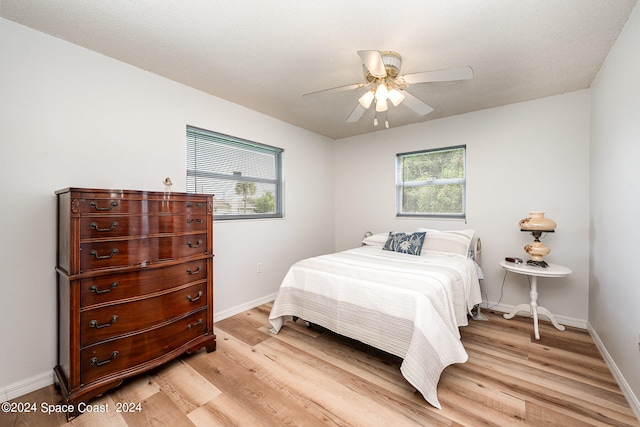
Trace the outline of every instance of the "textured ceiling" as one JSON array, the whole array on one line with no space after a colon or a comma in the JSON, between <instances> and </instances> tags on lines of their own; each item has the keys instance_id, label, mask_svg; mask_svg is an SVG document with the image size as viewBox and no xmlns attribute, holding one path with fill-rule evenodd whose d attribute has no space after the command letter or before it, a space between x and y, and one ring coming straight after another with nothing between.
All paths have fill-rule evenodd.
<instances>
[{"instance_id":1,"label":"textured ceiling","mask_svg":"<svg viewBox=\"0 0 640 427\"><path fill-rule=\"evenodd\" d=\"M358 50L390 50L399 52L403 57L402 74L471 65L475 74L472 80L455 82L416 84L407 89L435 110L422 118L405 106L390 107L387 113L391 128L399 126L588 88L636 4L636 0L406 0L383 1L341 0L312 1L276 0L217 1L131 0L86 1L1 0L0 16L300 127L336 139L383 130L373 125L373 107L356 123L345 122L364 89L302 97L306 93L364 81Z\"/></svg>"}]
</instances>

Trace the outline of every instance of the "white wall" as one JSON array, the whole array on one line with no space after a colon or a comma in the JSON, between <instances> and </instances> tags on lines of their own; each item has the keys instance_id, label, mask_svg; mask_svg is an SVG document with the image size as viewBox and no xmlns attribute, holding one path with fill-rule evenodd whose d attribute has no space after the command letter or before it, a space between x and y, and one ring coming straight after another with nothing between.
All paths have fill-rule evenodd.
<instances>
[{"instance_id":1,"label":"white wall","mask_svg":"<svg viewBox=\"0 0 640 427\"><path fill-rule=\"evenodd\" d=\"M591 232L589 321L590 325L604 345L635 398L633 402L637 416L640 417L640 286L638 276L637 259L640 230L633 221L640 211L640 87L637 80L640 73L640 58L638 47L640 36L640 8L636 7L625 27L608 56L591 88L591 205Z\"/></svg>"},{"instance_id":2,"label":"white wall","mask_svg":"<svg viewBox=\"0 0 640 427\"><path fill-rule=\"evenodd\" d=\"M563 95L496 108L336 141L335 185L336 189L336 248L343 249L356 245L365 231L414 230L419 227L446 229L474 228L483 242L482 265L486 279L482 283L484 299L495 305L500 298L504 272L498 264L506 256L528 257L521 248L532 241L532 237L519 231L518 222L532 210L542 210L559 224L555 234L548 234L543 242L551 248L547 261L570 267L574 272L567 278L539 280L539 303L561 317L564 323L585 327L588 313L588 251L589 217L588 213L589 151L589 92L585 90ZM400 219L395 217L395 153L450 146L467 145L467 223L460 221ZM528 282L524 276L508 274L500 307L506 309L529 300Z\"/></svg>"},{"instance_id":3,"label":"white wall","mask_svg":"<svg viewBox=\"0 0 640 427\"><path fill-rule=\"evenodd\" d=\"M185 132L188 124L284 148L285 219L226 223L219 222L214 225L215 254L215 318L274 294L289 266L297 259L333 251L333 141L60 40L0 18L0 177L2 184L0 267L2 273L0 305L0 401L32 383L52 382L52 369L56 362L55 190L66 187L118 188L162 191L164 177L172 177L175 191L185 191ZM263 273L256 274L256 262L263 262Z\"/></svg>"}]
</instances>

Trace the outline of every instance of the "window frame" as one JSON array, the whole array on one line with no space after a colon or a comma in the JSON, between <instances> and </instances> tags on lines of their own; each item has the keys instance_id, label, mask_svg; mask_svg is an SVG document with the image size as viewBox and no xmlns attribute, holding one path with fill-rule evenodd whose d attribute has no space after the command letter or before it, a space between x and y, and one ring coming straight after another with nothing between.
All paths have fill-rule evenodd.
<instances>
[{"instance_id":1,"label":"window frame","mask_svg":"<svg viewBox=\"0 0 640 427\"><path fill-rule=\"evenodd\" d=\"M406 152L396 154L396 217L409 218L431 218L454 219L466 219L466 198L467 163L466 156L467 152L466 145L458 145L446 147L429 149ZM403 160L405 157L419 154L438 153L457 150L463 150L464 174L463 178L442 179L428 180L413 182L407 185L403 180L402 173ZM403 206L403 189L407 187L427 187L437 185L449 185L452 184L462 184L462 196L461 204L463 210L459 213L429 212L410 213L402 212Z\"/></svg>"},{"instance_id":2,"label":"window frame","mask_svg":"<svg viewBox=\"0 0 640 427\"><path fill-rule=\"evenodd\" d=\"M282 159L284 150L280 148L208 130L187 125L186 136L186 167L187 193L199 194L197 181L198 177L236 182L246 182L270 184L274 184L274 212L266 213L216 214L214 209L213 219L219 221L277 218L283 218L283 174ZM254 153L268 154L273 156L275 164L275 175L273 179L239 175L235 173L230 174L198 170L197 159L193 159L189 154L191 139L198 136L203 140ZM189 183L190 179L196 179L192 187ZM190 169L191 162L195 162L195 169ZM197 145L197 140L192 143ZM214 193L214 205L216 199Z\"/></svg>"}]
</instances>

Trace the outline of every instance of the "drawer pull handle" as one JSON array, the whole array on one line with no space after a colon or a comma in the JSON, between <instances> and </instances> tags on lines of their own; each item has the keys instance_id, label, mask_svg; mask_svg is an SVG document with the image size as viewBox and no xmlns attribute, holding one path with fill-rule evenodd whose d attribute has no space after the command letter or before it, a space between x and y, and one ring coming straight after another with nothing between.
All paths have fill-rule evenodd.
<instances>
[{"instance_id":1,"label":"drawer pull handle","mask_svg":"<svg viewBox=\"0 0 640 427\"><path fill-rule=\"evenodd\" d=\"M187 219L187 223L190 224L195 221L201 224L203 223L203 220L200 218L196 219Z\"/></svg>"},{"instance_id":2,"label":"drawer pull handle","mask_svg":"<svg viewBox=\"0 0 640 427\"><path fill-rule=\"evenodd\" d=\"M119 224L117 221L115 221L107 228L99 228L98 224L96 222L92 222L89 227L99 232L111 231L116 228Z\"/></svg>"},{"instance_id":3,"label":"drawer pull handle","mask_svg":"<svg viewBox=\"0 0 640 427\"><path fill-rule=\"evenodd\" d=\"M199 208L205 207L204 206L204 204L202 203L198 203L195 205ZM187 202L186 205L186 207L193 207L193 203L191 202Z\"/></svg>"},{"instance_id":4,"label":"drawer pull handle","mask_svg":"<svg viewBox=\"0 0 640 427\"><path fill-rule=\"evenodd\" d=\"M118 351L113 351L110 358L103 361L98 361L97 357L94 357L90 359L90 363L91 365L100 366L110 363L113 359L117 357L119 353Z\"/></svg>"},{"instance_id":5,"label":"drawer pull handle","mask_svg":"<svg viewBox=\"0 0 640 427\"><path fill-rule=\"evenodd\" d=\"M95 210L100 211L108 211L113 209L113 208L118 206L118 202L116 201L112 201L109 206L104 208L98 207L96 202L95 201L91 201L93 202L90 202L90 206L94 208Z\"/></svg>"},{"instance_id":6,"label":"drawer pull handle","mask_svg":"<svg viewBox=\"0 0 640 427\"><path fill-rule=\"evenodd\" d=\"M194 271L193 271L189 268L187 268L187 273L191 275L193 275L198 274L201 270L202 272L202 265L199 265L197 269Z\"/></svg>"},{"instance_id":7,"label":"drawer pull handle","mask_svg":"<svg viewBox=\"0 0 640 427\"><path fill-rule=\"evenodd\" d=\"M97 320L92 320L88 323L90 327L98 329L111 326L111 325L117 321L118 317L117 315L113 315L109 323L102 324L98 324Z\"/></svg>"},{"instance_id":8,"label":"drawer pull handle","mask_svg":"<svg viewBox=\"0 0 640 427\"><path fill-rule=\"evenodd\" d=\"M187 242L187 245L191 248L196 248L203 244L202 240L198 240L194 245L191 241Z\"/></svg>"},{"instance_id":9,"label":"drawer pull handle","mask_svg":"<svg viewBox=\"0 0 640 427\"><path fill-rule=\"evenodd\" d=\"M97 260L108 259L112 257L113 255L118 253L120 251L116 248L112 249L110 254L101 256L99 255L98 254L96 250L92 250L90 253L90 255L95 257Z\"/></svg>"},{"instance_id":10,"label":"drawer pull handle","mask_svg":"<svg viewBox=\"0 0 640 427\"><path fill-rule=\"evenodd\" d=\"M187 297L187 298L190 302L194 302L199 300L202 296L203 295L203 291L199 291L196 297L193 297L189 294Z\"/></svg>"},{"instance_id":11,"label":"drawer pull handle","mask_svg":"<svg viewBox=\"0 0 640 427\"><path fill-rule=\"evenodd\" d=\"M96 285L94 285L90 286L89 290L94 293L99 294L111 292L111 290L118 286L118 282L113 282L111 285L111 287L103 290L99 290Z\"/></svg>"},{"instance_id":12,"label":"drawer pull handle","mask_svg":"<svg viewBox=\"0 0 640 427\"><path fill-rule=\"evenodd\" d=\"M202 325L203 324L203 320L200 318L197 323L192 324L188 324L187 326L187 330L189 330L196 326Z\"/></svg>"}]
</instances>

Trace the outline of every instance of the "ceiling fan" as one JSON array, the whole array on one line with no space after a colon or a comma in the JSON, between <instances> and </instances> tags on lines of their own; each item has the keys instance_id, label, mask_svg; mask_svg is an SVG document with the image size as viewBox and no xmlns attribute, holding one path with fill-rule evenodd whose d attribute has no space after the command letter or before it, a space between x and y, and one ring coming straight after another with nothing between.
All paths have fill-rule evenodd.
<instances>
[{"instance_id":1,"label":"ceiling fan","mask_svg":"<svg viewBox=\"0 0 640 427\"><path fill-rule=\"evenodd\" d=\"M420 100L406 90L411 84L465 80L473 78L473 71L470 66L400 75L400 71L403 59L399 53L391 51L362 50L357 52L362 61L365 80L365 83L358 83L309 93L302 96L314 95L320 93L338 92L366 87L371 88L359 98L358 103L347 119L349 123L357 122L375 101L376 116L374 120L374 125L378 125L377 113L386 112L390 101L395 107L402 103L422 117L434 109ZM385 127L389 127L389 121L385 119Z\"/></svg>"}]
</instances>

